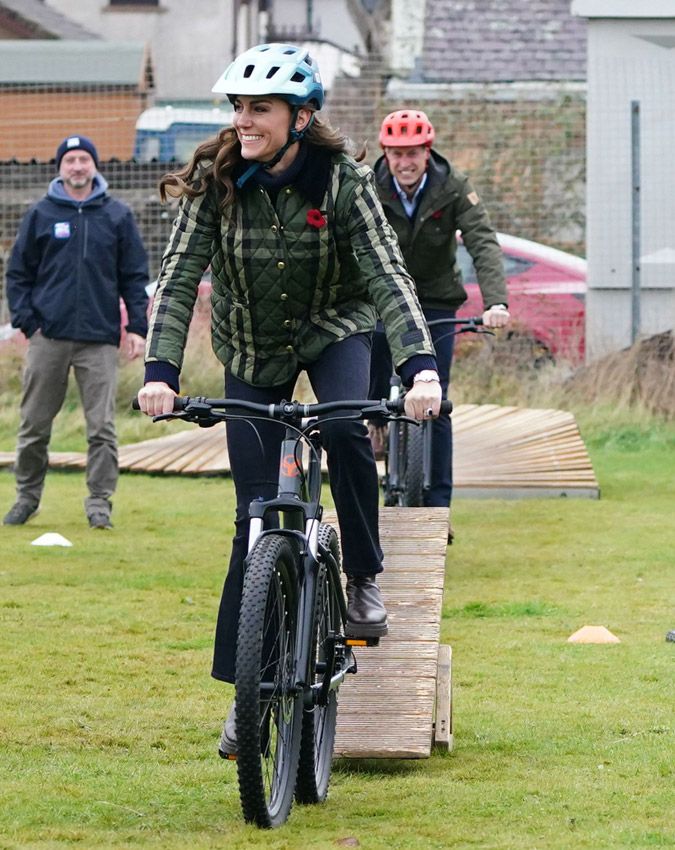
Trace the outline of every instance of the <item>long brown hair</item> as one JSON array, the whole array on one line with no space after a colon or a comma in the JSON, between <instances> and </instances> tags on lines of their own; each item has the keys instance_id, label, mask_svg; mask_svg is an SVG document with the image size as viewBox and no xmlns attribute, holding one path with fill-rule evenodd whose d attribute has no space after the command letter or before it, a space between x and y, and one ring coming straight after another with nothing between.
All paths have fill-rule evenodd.
<instances>
[{"instance_id":1,"label":"long brown hair","mask_svg":"<svg viewBox=\"0 0 675 850\"><path fill-rule=\"evenodd\" d=\"M184 195L192 199L206 192L210 183L215 183L220 198L219 205L222 211L234 202L235 190L232 175L236 167L244 161L241 155L241 148L234 127L227 127L220 130L217 135L207 140L198 146L188 164L178 171L165 174L161 179L159 185L160 196L163 202L169 197L179 198ZM352 155L356 161L362 161L366 155L366 148L365 144L356 150L352 141L338 130L333 128L327 120L320 119L315 115L313 121L303 137L311 144L325 148L335 153L346 153Z\"/></svg>"}]
</instances>

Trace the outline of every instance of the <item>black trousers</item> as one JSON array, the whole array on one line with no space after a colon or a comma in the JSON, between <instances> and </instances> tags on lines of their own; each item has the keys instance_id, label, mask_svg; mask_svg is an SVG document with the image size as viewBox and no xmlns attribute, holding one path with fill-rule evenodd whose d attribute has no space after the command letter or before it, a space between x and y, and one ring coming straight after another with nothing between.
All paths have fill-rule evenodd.
<instances>
[{"instance_id":1,"label":"black trousers","mask_svg":"<svg viewBox=\"0 0 675 850\"><path fill-rule=\"evenodd\" d=\"M279 451L285 429L278 423L262 421L252 424L242 421L227 422L228 448L237 501L235 530L229 567L222 594L216 629L212 677L234 683L237 632L249 528L248 511L251 500L274 498L277 494ZM379 486L377 472L366 427L359 421L330 422L321 427L322 443L326 452L331 490L336 508L341 534L344 571L350 575L373 575L382 571L382 552L379 541L378 516ZM317 361L305 368L317 400L321 402L348 399L368 398L371 335L359 334L345 339L328 347ZM244 383L227 372L225 378L225 393L227 398L241 398L260 403L268 404L292 399L296 378L280 387L257 387Z\"/></svg>"},{"instance_id":2,"label":"black trousers","mask_svg":"<svg viewBox=\"0 0 675 850\"><path fill-rule=\"evenodd\" d=\"M448 507L451 501L453 480L452 475L452 422L449 416L441 416L432 421L431 487L424 495L424 505L431 507ZM369 397L375 399L388 398L392 368L391 356L382 326L379 322L373 340L371 363L371 380ZM447 398L451 367L454 351L455 329L452 325L442 324L430 328L435 351L443 398ZM427 320L455 318L455 310L447 310L424 308L423 312Z\"/></svg>"}]
</instances>

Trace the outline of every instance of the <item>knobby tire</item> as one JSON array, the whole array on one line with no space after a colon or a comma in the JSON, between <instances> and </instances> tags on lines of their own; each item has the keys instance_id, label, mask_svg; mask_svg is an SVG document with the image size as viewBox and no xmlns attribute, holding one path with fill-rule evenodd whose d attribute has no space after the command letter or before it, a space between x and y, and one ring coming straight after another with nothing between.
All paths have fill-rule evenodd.
<instances>
[{"instance_id":1,"label":"knobby tire","mask_svg":"<svg viewBox=\"0 0 675 850\"><path fill-rule=\"evenodd\" d=\"M296 554L291 541L282 535L269 534L262 537L248 556L242 595L237 646L235 694L236 702L237 764L241 804L245 820L264 828L277 827L285 822L292 806L298 766L303 708L301 693L296 692L294 666L297 612Z\"/></svg>"},{"instance_id":2,"label":"knobby tire","mask_svg":"<svg viewBox=\"0 0 675 850\"><path fill-rule=\"evenodd\" d=\"M330 690L325 705L315 705L305 708L303 715L302 738L296 789L297 802L311 804L323 802L327 796L330 780L337 719L337 690ZM314 663L314 678L311 684L321 683L323 677L322 672L331 660L330 654L335 652L334 645L332 651L327 643L328 636L342 633L339 596L342 592L339 582L340 556L339 545L335 529L323 523L319 530L319 545L331 554L338 568L337 574L325 563L321 563L315 605L312 656Z\"/></svg>"},{"instance_id":3,"label":"knobby tire","mask_svg":"<svg viewBox=\"0 0 675 850\"><path fill-rule=\"evenodd\" d=\"M400 443L403 457L401 463L404 471L402 479L403 484L402 497L402 507L423 507L424 479L424 427L401 423L402 433Z\"/></svg>"}]
</instances>

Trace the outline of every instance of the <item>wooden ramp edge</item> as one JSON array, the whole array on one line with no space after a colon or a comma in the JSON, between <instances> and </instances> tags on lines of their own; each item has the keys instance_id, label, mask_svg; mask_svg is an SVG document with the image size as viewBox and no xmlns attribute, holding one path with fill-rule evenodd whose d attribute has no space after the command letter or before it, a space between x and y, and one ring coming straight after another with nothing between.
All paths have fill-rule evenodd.
<instances>
[{"instance_id":1,"label":"wooden ramp edge","mask_svg":"<svg viewBox=\"0 0 675 850\"><path fill-rule=\"evenodd\" d=\"M588 453L572 413L553 409L536 409L489 405L458 405L452 413L454 440L454 492L457 497L484 498L568 497L599 498L600 490ZM119 447L119 462L121 470L167 474L222 475L230 471L224 424L205 429L195 428L178 431L170 435ZM76 453L50 453L50 465L59 468L84 469L85 455ZM13 464L15 453L0 453L0 466Z\"/></svg>"},{"instance_id":2,"label":"wooden ramp edge","mask_svg":"<svg viewBox=\"0 0 675 850\"><path fill-rule=\"evenodd\" d=\"M377 647L354 649L359 672L348 676L340 690L335 755L346 758L428 758L434 743L447 750L452 744L449 647L439 647L441 615L447 545L448 511L443 508L380 508L380 531L386 569L378 578L388 612L389 633ZM334 512L326 512L325 520L339 530Z\"/></svg>"}]
</instances>

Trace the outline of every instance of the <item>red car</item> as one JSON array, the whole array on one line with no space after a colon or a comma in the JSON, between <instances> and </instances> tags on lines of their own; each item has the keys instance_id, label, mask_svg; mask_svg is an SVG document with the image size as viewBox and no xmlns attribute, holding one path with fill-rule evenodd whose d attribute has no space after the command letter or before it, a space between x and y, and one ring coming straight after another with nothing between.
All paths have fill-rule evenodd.
<instances>
[{"instance_id":1,"label":"red car","mask_svg":"<svg viewBox=\"0 0 675 850\"><path fill-rule=\"evenodd\" d=\"M576 365L583 362L584 354L586 277L586 259L528 240L498 233L498 239L502 248L509 293L509 308L512 319L508 333L525 341L537 361L550 360L563 360ZM471 257L464 246L460 243L457 257L469 298L457 314L461 316L480 315L484 309ZM196 310L198 322L209 317L210 274L207 270L199 288L199 300ZM126 324L126 313L122 304L122 325ZM1 328L7 337L11 336L11 328ZM152 298L155 284L151 284L148 289Z\"/></svg>"},{"instance_id":2,"label":"red car","mask_svg":"<svg viewBox=\"0 0 675 850\"><path fill-rule=\"evenodd\" d=\"M511 314L510 335L525 338L537 358L564 360L576 365L584 361L585 328L586 260L565 252L528 240L498 233L498 239L504 255L504 264L509 294L509 310ZM469 298L458 312L459 316L480 315L484 309L471 257L464 246L460 244L457 258Z\"/></svg>"}]
</instances>

